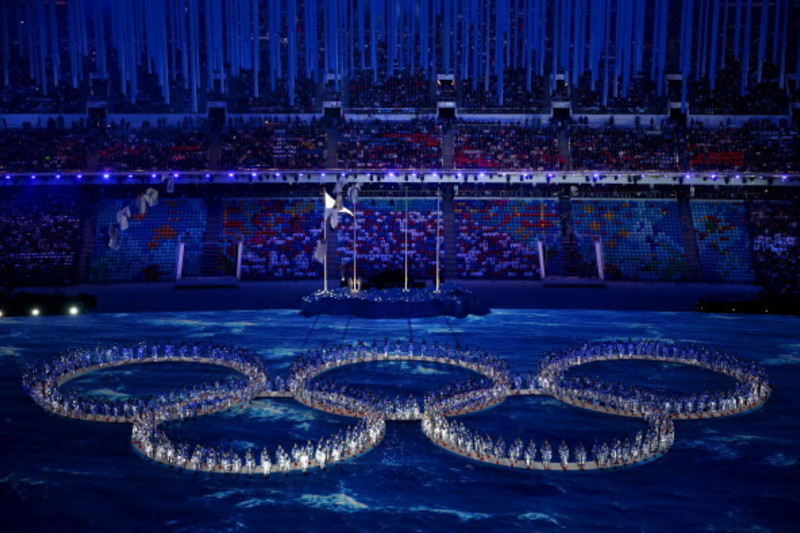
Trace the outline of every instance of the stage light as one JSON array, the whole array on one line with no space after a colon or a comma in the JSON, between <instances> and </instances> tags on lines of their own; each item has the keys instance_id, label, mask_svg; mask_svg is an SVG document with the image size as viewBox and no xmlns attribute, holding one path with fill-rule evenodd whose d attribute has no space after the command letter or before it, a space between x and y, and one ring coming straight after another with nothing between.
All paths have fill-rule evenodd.
<instances>
[{"instance_id":1,"label":"stage light","mask_svg":"<svg viewBox=\"0 0 800 533\"><path fill-rule=\"evenodd\" d=\"M2 310L0 310L0 318L2 318L4 314Z\"/></svg>"},{"instance_id":2,"label":"stage light","mask_svg":"<svg viewBox=\"0 0 800 533\"><path fill-rule=\"evenodd\" d=\"M11 175L6 175L5 178L6 180L10 180L11 179Z\"/></svg>"},{"instance_id":3,"label":"stage light","mask_svg":"<svg viewBox=\"0 0 800 533\"><path fill-rule=\"evenodd\" d=\"M232 179L234 178L234 174L232 173L228 173L228 177Z\"/></svg>"},{"instance_id":4,"label":"stage light","mask_svg":"<svg viewBox=\"0 0 800 533\"><path fill-rule=\"evenodd\" d=\"M108 173L104 173L103 175L103 179L105 179L105 180L109 179L110 175Z\"/></svg>"},{"instance_id":5,"label":"stage light","mask_svg":"<svg viewBox=\"0 0 800 533\"><path fill-rule=\"evenodd\" d=\"M83 178L82 174L79 174L75 177L80 180L81 179Z\"/></svg>"},{"instance_id":6,"label":"stage light","mask_svg":"<svg viewBox=\"0 0 800 533\"><path fill-rule=\"evenodd\" d=\"M157 176L154 172L152 175L151 173L151 178L155 179L156 177L157 179Z\"/></svg>"},{"instance_id":7,"label":"stage light","mask_svg":"<svg viewBox=\"0 0 800 533\"><path fill-rule=\"evenodd\" d=\"M254 171L252 174L251 172L251 177L256 177L256 173Z\"/></svg>"},{"instance_id":8,"label":"stage light","mask_svg":"<svg viewBox=\"0 0 800 533\"><path fill-rule=\"evenodd\" d=\"M70 315L72 315L74 316L79 314L79 308L76 306L71 306L68 311Z\"/></svg>"},{"instance_id":9,"label":"stage light","mask_svg":"<svg viewBox=\"0 0 800 533\"><path fill-rule=\"evenodd\" d=\"M36 179L36 175L31 175L30 178L31 180L35 180Z\"/></svg>"},{"instance_id":10,"label":"stage light","mask_svg":"<svg viewBox=\"0 0 800 533\"><path fill-rule=\"evenodd\" d=\"M33 316L39 316L40 314L40 310L37 308L33 308L30 313L32 317Z\"/></svg>"},{"instance_id":11,"label":"stage light","mask_svg":"<svg viewBox=\"0 0 800 533\"><path fill-rule=\"evenodd\" d=\"M59 180L60 178L61 180L61 176L60 174L56 174L55 177L55 179Z\"/></svg>"}]
</instances>

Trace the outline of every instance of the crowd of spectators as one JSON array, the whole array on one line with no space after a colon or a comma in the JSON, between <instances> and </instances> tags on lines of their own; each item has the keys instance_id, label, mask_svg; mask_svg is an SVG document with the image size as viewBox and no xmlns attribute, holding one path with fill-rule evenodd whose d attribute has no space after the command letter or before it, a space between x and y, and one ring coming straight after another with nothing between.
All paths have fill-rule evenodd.
<instances>
[{"instance_id":1,"label":"crowd of spectators","mask_svg":"<svg viewBox=\"0 0 800 533\"><path fill-rule=\"evenodd\" d=\"M269 121L255 126L243 123L229 127L222 137L221 145L220 166L224 169L248 170L253 169L317 169L325 167L326 160L327 138L325 125L319 122L281 121Z\"/></svg>"},{"instance_id":2,"label":"crowd of spectators","mask_svg":"<svg viewBox=\"0 0 800 533\"><path fill-rule=\"evenodd\" d=\"M120 200L82 197L88 192L78 187L28 185L10 188L0 205L0 270L5 281L16 283L49 283L75 280L84 219L96 219L94 251L87 262L92 281L152 280L172 275L177 238L187 243L185 272L196 271L202 245L208 237L203 235L208 208L204 199L165 200L146 215L133 214L130 228L122 234L123 250L108 249L108 224L119 217ZM689 201L705 280L748 282L754 278L775 294L793 294L800 290L800 209L795 201L724 201L703 198ZM537 240L543 239L548 273L558 272L564 246L562 213L557 198L476 196L462 193L454 201L458 274L465 277L538 279L539 271ZM608 194L593 199L573 198L570 204L575 235L586 237L587 248L578 252L585 261L593 257L592 236L602 236L607 279L634 280L686 280L688 269L677 199L617 199L611 188ZM236 190L224 194L222 240L227 246L244 238L243 276L250 279L299 279L319 277L322 267L311 258L321 232L322 202L313 188L301 189L294 197L262 190L259 197L238 199ZM370 194L359 199L357 211L359 275L366 280L386 272L402 272L405 265L405 197L387 195L376 197ZM435 270L436 250L437 199L432 195L408 199L408 233L409 269L413 279L432 279ZM353 218L343 213L339 218L338 245L343 277L351 272ZM440 221L444 237L444 214ZM444 265L444 245L440 257Z\"/></svg>"},{"instance_id":3,"label":"crowd of spectators","mask_svg":"<svg viewBox=\"0 0 800 533\"><path fill-rule=\"evenodd\" d=\"M81 218L79 214L73 212L70 204L47 201L6 200L0 203L0 277L7 283L22 284L63 283L75 280L78 252L79 254Z\"/></svg>"},{"instance_id":4,"label":"crowd of spectators","mask_svg":"<svg viewBox=\"0 0 800 533\"><path fill-rule=\"evenodd\" d=\"M396 71L391 77L387 74L379 76L376 82L370 72L360 72L348 80L346 97L347 107L355 109L412 109L433 108L431 79L422 72Z\"/></svg>"},{"instance_id":5,"label":"crowd of spectators","mask_svg":"<svg viewBox=\"0 0 800 533\"><path fill-rule=\"evenodd\" d=\"M540 236L560 232L556 200L490 199L460 199L455 202L455 214L458 225L457 251L458 269L462 276L478 278L516 278L537 279L540 275L537 240Z\"/></svg>"},{"instance_id":6,"label":"crowd of spectators","mask_svg":"<svg viewBox=\"0 0 800 533\"><path fill-rule=\"evenodd\" d=\"M603 81L601 77L592 87L590 75L588 73L580 79L577 89L573 91L574 97L574 112L579 113L645 114L664 114L667 108L667 99L665 94L657 95L656 84L647 77L640 75L635 76L629 85L627 96L619 93L615 95L613 89L607 91L606 104L603 106Z\"/></svg>"},{"instance_id":7,"label":"crowd of spectators","mask_svg":"<svg viewBox=\"0 0 800 533\"><path fill-rule=\"evenodd\" d=\"M187 130L180 128L157 128L144 127L133 129L105 129L97 142L98 170L118 171L123 170L202 170L209 168L208 151L208 136L206 131L193 129Z\"/></svg>"},{"instance_id":8,"label":"crowd of spectators","mask_svg":"<svg viewBox=\"0 0 800 533\"><path fill-rule=\"evenodd\" d=\"M752 256L757 278L769 293L785 296L800 296L800 204L788 202L755 202L750 205L750 231L752 238Z\"/></svg>"},{"instance_id":9,"label":"crowd of spectators","mask_svg":"<svg viewBox=\"0 0 800 533\"><path fill-rule=\"evenodd\" d=\"M716 127L705 127L701 121L694 121L688 131L686 142L689 169L696 170L791 172L800 169L800 132L784 122L777 124L769 120L751 120L740 127L732 127L726 124Z\"/></svg>"},{"instance_id":10,"label":"crowd of spectators","mask_svg":"<svg viewBox=\"0 0 800 533\"><path fill-rule=\"evenodd\" d=\"M405 267L406 237L407 241L409 275L413 279L430 279L435 276L436 248L437 200L430 198L364 198L358 202L357 225L358 277L365 280L390 272L403 272ZM345 277L352 276L353 232L353 217L340 217L338 236L339 251ZM440 247L440 261L444 259L443 247ZM408 212L408 224L406 236L406 208Z\"/></svg>"},{"instance_id":11,"label":"crowd of spectators","mask_svg":"<svg viewBox=\"0 0 800 533\"><path fill-rule=\"evenodd\" d=\"M458 89L460 96L458 102L460 107L468 111L493 110L513 110L529 112L540 112L546 110L545 87L545 80L540 76L532 76L529 91L525 69L505 69L503 77L503 98L501 103L498 91L497 76L491 75L487 86L483 78L465 79L458 82Z\"/></svg>"},{"instance_id":12,"label":"crowd of spectators","mask_svg":"<svg viewBox=\"0 0 800 533\"><path fill-rule=\"evenodd\" d=\"M671 129L639 128L618 128L610 124L601 128L593 128L573 126L570 132L570 152L573 169L602 170L669 170L680 170L682 166L680 157L683 141L679 130Z\"/></svg>"},{"instance_id":13,"label":"crowd of spectators","mask_svg":"<svg viewBox=\"0 0 800 533\"><path fill-rule=\"evenodd\" d=\"M713 91L708 80L702 79L689 82L688 98L691 112L695 114L753 114L757 115L776 114L786 114L788 110L788 99L786 91L780 88L777 79L779 74L777 66L768 61L764 62L762 83L750 82L744 95L740 93L741 81L741 69L738 61L730 56L726 62L726 67L718 71Z\"/></svg>"},{"instance_id":14,"label":"crowd of spectators","mask_svg":"<svg viewBox=\"0 0 800 533\"><path fill-rule=\"evenodd\" d=\"M27 127L22 129L8 130L0 130L0 171L19 172L55 172L65 170L82 170L86 168L86 162L89 150L86 134L79 129L71 130L56 127L38 128Z\"/></svg>"},{"instance_id":15,"label":"crowd of spectators","mask_svg":"<svg viewBox=\"0 0 800 533\"><path fill-rule=\"evenodd\" d=\"M340 121L338 135L329 137L336 124L323 120L273 120L232 118L219 136L203 121L186 120L173 126L160 118L155 125L146 121L135 127L124 120L98 128L81 121L65 127L63 116L13 129L0 127L0 170L13 173L70 171L205 170L323 169L329 167L361 169L440 169L445 165L445 129L453 127L453 167L459 169L554 171L565 169L593 171L743 171L785 173L800 171L800 130L784 120L753 119L735 127L729 120L710 127L693 118L685 128L665 120L623 127L614 124L613 117L600 127L591 127L586 117L579 117L564 134L555 123L544 125L536 118L526 123L418 120ZM336 158L327 152L336 148ZM568 152L561 143L568 143Z\"/></svg>"},{"instance_id":16,"label":"crowd of spectators","mask_svg":"<svg viewBox=\"0 0 800 533\"><path fill-rule=\"evenodd\" d=\"M454 166L458 168L471 169L485 169L546 170L557 170L564 167L564 162L560 156L556 130L549 127L539 127L538 125L476 124L461 123L457 127L455 142Z\"/></svg>"},{"instance_id":17,"label":"crowd of spectators","mask_svg":"<svg viewBox=\"0 0 800 533\"><path fill-rule=\"evenodd\" d=\"M321 236L322 209L321 200L289 198L226 198L222 205L222 238L227 242L234 242L241 237L243 243L242 274L245 279L301 279L319 277L322 271L321 265L312 259L316 243ZM232 248L228 250L232 262L235 258Z\"/></svg>"},{"instance_id":18,"label":"crowd of spectators","mask_svg":"<svg viewBox=\"0 0 800 533\"><path fill-rule=\"evenodd\" d=\"M442 168L442 144L441 125L432 120L390 121L350 121L342 123L339 137L338 168L367 168L390 169L415 168Z\"/></svg>"}]
</instances>

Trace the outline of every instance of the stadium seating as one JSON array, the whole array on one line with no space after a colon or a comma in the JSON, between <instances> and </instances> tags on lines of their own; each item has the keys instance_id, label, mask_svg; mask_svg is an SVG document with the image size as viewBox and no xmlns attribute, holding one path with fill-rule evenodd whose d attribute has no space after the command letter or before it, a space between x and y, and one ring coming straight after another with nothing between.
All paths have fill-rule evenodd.
<instances>
[{"instance_id":1,"label":"stadium seating","mask_svg":"<svg viewBox=\"0 0 800 533\"><path fill-rule=\"evenodd\" d=\"M204 199L162 199L143 214L138 214L130 199L102 199L97 209L94 251L90 269L90 280L98 282L151 281L175 280L179 240L185 243L183 276L198 275L204 234L206 227L206 207ZM116 223L118 209L129 205L133 214L130 220L128 229L119 233L119 250L109 248L109 227Z\"/></svg>"},{"instance_id":2,"label":"stadium seating","mask_svg":"<svg viewBox=\"0 0 800 533\"><path fill-rule=\"evenodd\" d=\"M752 247L753 265L759 282L772 291L782 294L792 294L796 295L800 293L800 211L796 202L784 201L759 201L751 204L749 215L749 231L752 238Z\"/></svg>"},{"instance_id":3,"label":"stadium seating","mask_svg":"<svg viewBox=\"0 0 800 533\"><path fill-rule=\"evenodd\" d=\"M563 164L559 156L555 130L550 128L542 129L520 125L462 124L457 125L457 134L455 138L455 147L454 164L456 168L471 169L509 169L532 170L552 170L561 168Z\"/></svg>"},{"instance_id":4,"label":"stadium seating","mask_svg":"<svg viewBox=\"0 0 800 533\"><path fill-rule=\"evenodd\" d=\"M538 235L559 233L558 204L555 200L503 198L485 199L464 199L455 199L454 208L457 225L458 271L463 277L478 278L523 278L534 279L540 276L536 240Z\"/></svg>"},{"instance_id":5,"label":"stadium seating","mask_svg":"<svg viewBox=\"0 0 800 533\"><path fill-rule=\"evenodd\" d=\"M747 224L747 214L743 201L713 201L695 200L690 203L698 247L703 277L707 281L752 282L754 277L752 268L751 255L748 243Z\"/></svg>"},{"instance_id":6,"label":"stadium seating","mask_svg":"<svg viewBox=\"0 0 800 533\"><path fill-rule=\"evenodd\" d=\"M417 280L431 279L435 276L436 246L437 200L432 198L380 198L363 198L357 203L358 277L367 280L388 271L403 271L405 267L405 233L406 207L408 212L408 271L411 278ZM353 231L353 218L344 214L340 219L338 235L339 253L345 278L352 275ZM444 257L444 249L440 248L440 262Z\"/></svg>"},{"instance_id":7,"label":"stadium seating","mask_svg":"<svg viewBox=\"0 0 800 533\"><path fill-rule=\"evenodd\" d=\"M80 230L82 219L71 207L57 202L36 199L23 201L0 201L0 276L4 282L19 284L65 283L74 281L80 244Z\"/></svg>"},{"instance_id":8,"label":"stadium seating","mask_svg":"<svg viewBox=\"0 0 800 533\"><path fill-rule=\"evenodd\" d=\"M574 228L577 234L601 236L603 244L605 274L608 279L679 281L687 278L687 264L682 238L677 201L671 200L572 199L572 212Z\"/></svg>"},{"instance_id":9,"label":"stadium seating","mask_svg":"<svg viewBox=\"0 0 800 533\"><path fill-rule=\"evenodd\" d=\"M347 122L342 124L338 154L338 167L343 168L370 168L391 169L414 168L442 168L441 128L432 121L405 121L399 122L371 121L369 122Z\"/></svg>"},{"instance_id":10,"label":"stadium seating","mask_svg":"<svg viewBox=\"0 0 800 533\"><path fill-rule=\"evenodd\" d=\"M651 129L619 128L608 127L599 129L582 127L572 127L570 133L570 149L573 169L602 170L677 170L681 168L679 157L683 143L677 132Z\"/></svg>"},{"instance_id":11,"label":"stadium seating","mask_svg":"<svg viewBox=\"0 0 800 533\"><path fill-rule=\"evenodd\" d=\"M301 279L321 277L322 266L312 259L316 243L320 236L323 216L320 200L307 198L227 198L222 201L222 241L231 243L241 235L243 242L242 275L243 279ZM227 248L228 254L232 254L232 248Z\"/></svg>"}]
</instances>

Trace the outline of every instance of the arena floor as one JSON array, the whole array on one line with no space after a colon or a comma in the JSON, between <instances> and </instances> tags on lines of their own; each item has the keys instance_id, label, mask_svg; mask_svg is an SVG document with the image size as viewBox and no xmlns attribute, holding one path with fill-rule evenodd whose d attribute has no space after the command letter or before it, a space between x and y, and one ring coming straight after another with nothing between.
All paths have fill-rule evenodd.
<instances>
[{"instance_id":1,"label":"arena floor","mask_svg":"<svg viewBox=\"0 0 800 533\"><path fill-rule=\"evenodd\" d=\"M0 446L0 508L4 531L159 531L474 531L791 531L797 526L800 432L795 412L800 399L800 319L795 317L720 315L675 312L556 309L538 310L496 309L488 316L462 319L374 320L327 316L304 319L295 309L184 311L166 310L159 312L99 313L81 316L7 318L0 320L0 415L5 423ZM44 413L21 393L20 376L25 366L42 363L66 348L154 340L227 342L254 349L266 360L273 375L283 375L299 352L326 344L411 336L444 342L477 345L508 361L512 371L535 370L540 355L583 339L654 338L713 345L764 365L776 388L767 405L753 413L725 419L678 422L674 448L655 462L616 471L578 473L514 471L462 459L429 443L415 423L389 423L385 440L372 452L324 471L269 478L181 473L142 460L130 447L130 427L61 419ZM274 448L317 439L352 424L352 419L317 412L288 399L264 400L169 427L175 438L234 447ZM588 412L542 397L516 397L490 410L462 417L464 424L511 441L516 437L591 442L638 431L641 421ZM388 395L418 394L461 378L450 367L396 362L367 369L342 368L335 377ZM202 369L180 374L163 367L133 367L103 371L75 381L69 386L112 397L152 394L173 386L213 377ZM722 385L717 376L701 370L658 364L608 365L603 378L673 390L714 390ZM139 286L138 305L166 306L174 303L154 301L160 293ZM271 294L264 283L264 293L250 295L254 305ZM160 297L186 292L164 288ZM593 294L612 294L612 288L591 290Z\"/></svg>"}]
</instances>

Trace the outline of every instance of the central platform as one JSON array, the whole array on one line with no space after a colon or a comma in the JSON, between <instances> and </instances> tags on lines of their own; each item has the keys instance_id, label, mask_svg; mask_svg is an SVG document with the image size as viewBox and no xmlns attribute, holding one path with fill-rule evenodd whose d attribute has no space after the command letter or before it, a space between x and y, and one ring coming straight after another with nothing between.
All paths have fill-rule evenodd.
<instances>
[{"instance_id":1,"label":"central platform","mask_svg":"<svg viewBox=\"0 0 800 533\"><path fill-rule=\"evenodd\" d=\"M443 284L439 291L429 288L403 290L398 288L352 291L347 288L342 288L325 291L317 291L303 298L301 313L305 316L312 316L321 314L338 315L350 315L365 318L420 318L440 316L451 316L461 318L471 315L488 315L491 309L481 304L479 296L457 285Z\"/></svg>"}]
</instances>

